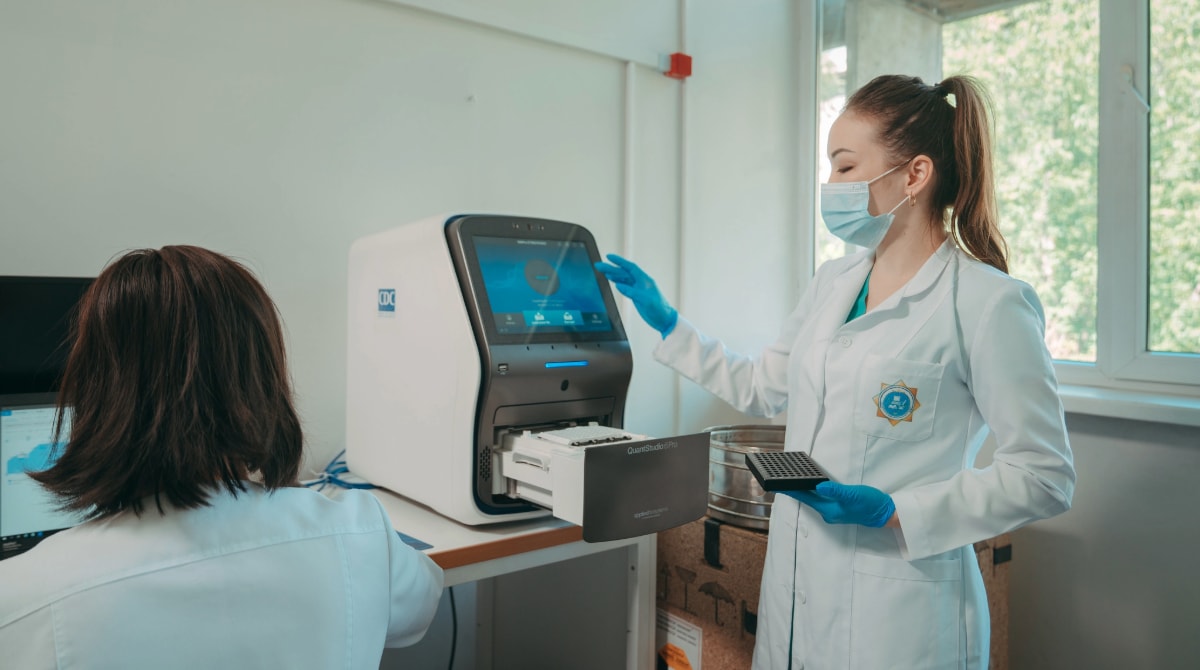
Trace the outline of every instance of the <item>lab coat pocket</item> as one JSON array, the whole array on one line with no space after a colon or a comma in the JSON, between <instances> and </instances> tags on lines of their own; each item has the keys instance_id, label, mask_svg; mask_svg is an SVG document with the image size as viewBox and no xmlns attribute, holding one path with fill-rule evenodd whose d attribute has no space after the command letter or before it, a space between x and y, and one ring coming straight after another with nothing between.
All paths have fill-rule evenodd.
<instances>
[{"instance_id":1,"label":"lab coat pocket","mask_svg":"<svg viewBox=\"0 0 1200 670\"><path fill-rule=\"evenodd\" d=\"M962 631L962 567L959 557L911 561L861 553L854 556L851 625L851 667L908 669L960 668L965 656L961 643Z\"/></svg>"},{"instance_id":2,"label":"lab coat pocket","mask_svg":"<svg viewBox=\"0 0 1200 670\"><path fill-rule=\"evenodd\" d=\"M860 367L856 386L854 419L857 429L868 435L901 441L919 441L927 439L932 434L940 387L945 368L943 364L898 359L871 354L867 356Z\"/></svg>"}]
</instances>

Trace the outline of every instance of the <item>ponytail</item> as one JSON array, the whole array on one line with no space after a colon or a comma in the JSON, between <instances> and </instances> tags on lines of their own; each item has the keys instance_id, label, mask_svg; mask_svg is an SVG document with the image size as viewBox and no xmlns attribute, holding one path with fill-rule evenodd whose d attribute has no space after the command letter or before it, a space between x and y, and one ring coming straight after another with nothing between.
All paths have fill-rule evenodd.
<instances>
[{"instance_id":1,"label":"ponytail","mask_svg":"<svg viewBox=\"0 0 1200 670\"><path fill-rule=\"evenodd\" d=\"M954 195L950 219L950 231L958 245L977 259L1007 273L1007 245L998 228L998 212L996 204L990 118L988 112L990 104L984 89L973 77L955 76L944 80L935 87L954 107L952 133L958 186Z\"/></svg>"},{"instance_id":2,"label":"ponytail","mask_svg":"<svg viewBox=\"0 0 1200 670\"><path fill-rule=\"evenodd\" d=\"M854 93L847 102L845 111L858 113L875 120L879 126L879 137L896 162L924 154L933 161L937 178L931 203L958 246L976 259L1007 273L1007 246L998 227L989 112L990 102L981 84L970 76L953 76L931 87L915 77L884 75L874 79Z\"/></svg>"}]
</instances>

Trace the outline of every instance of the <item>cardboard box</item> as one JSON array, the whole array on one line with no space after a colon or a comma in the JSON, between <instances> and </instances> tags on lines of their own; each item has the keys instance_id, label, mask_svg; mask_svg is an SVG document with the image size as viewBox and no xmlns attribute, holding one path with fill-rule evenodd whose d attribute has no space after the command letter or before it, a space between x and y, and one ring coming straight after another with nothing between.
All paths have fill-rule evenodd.
<instances>
[{"instance_id":1,"label":"cardboard box","mask_svg":"<svg viewBox=\"0 0 1200 670\"><path fill-rule=\"evenodd\" d=\"M743 528L707 517L658 534L657 565L657 604L660 611L657 663L660 670L702 670L733 670L750 667L757 625L758 596L767 543L767 532ZM1012 549L1009 535L976 543L975 548L988 596L992 630L990 670L1008 670L1008 591Z\"/></svg>"},{"instance_id":2,"label":"cardboard box","mask_svg":"<svg viewBox=\"0 0 1200 670\"><path fill-rule=\"evenodd\" d=\"M990 670L1008 670L1009 600L1009 573L1012 557L1012 548L1010 536L1006 534L987 540L974 544L976 555L983 577L989 605L991 623Z\"/></svg>"},{"instance_id":3,"label":"cardboard box","mask_svg":"<svg viewBox=\"0 0 1200 670\"><path fill-rule=\"evenodd\" d=\"M759 589L767 542L766 532L742 528L705 517L699 520L658 534L657 565L657 601L659 609L679 620L673 627L686 630L698 626L700 659L688 658L691 670L731 670L750 667L756 632ZM671 665L666 662L668 657L678 658L681 645L677 644L663 652L666 638L659 646L658 667L678 670L683 664Z\"/></svg>"}]
</instances>

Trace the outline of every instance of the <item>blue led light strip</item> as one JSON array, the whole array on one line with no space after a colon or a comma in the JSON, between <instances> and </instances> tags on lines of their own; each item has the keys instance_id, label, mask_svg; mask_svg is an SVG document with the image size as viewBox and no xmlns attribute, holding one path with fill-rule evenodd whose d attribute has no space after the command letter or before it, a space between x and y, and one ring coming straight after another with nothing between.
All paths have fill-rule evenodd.
<instances>
[{"instance_id":1,"label":"blue led light strip","mask_svg":"<svg viewBox=\"0 0 1200 670\"><path fill-rule=\"evenodd\" d=\"M575 361L552 361L544 363L546 368L584 367L588 366L589 361L585 360L579 360Z\"/></svg>"}]
</instances>

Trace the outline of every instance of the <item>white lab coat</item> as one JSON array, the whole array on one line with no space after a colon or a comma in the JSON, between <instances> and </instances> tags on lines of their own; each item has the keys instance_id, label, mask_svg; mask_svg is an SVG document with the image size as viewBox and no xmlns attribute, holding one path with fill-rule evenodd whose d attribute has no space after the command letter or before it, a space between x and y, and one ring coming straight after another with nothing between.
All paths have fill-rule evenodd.
<instances>
[{"instance_id":1,"label":"white lab coat","mask_svg":"<svg viewBox=\"0 0 1200 670\"><path fill-rule=\"evenodd\" d=\"M271 494L254 484L235 498L226 491L212 494L212 506L188 510L168 509L161 517L150 498L140 519L128 511L105 521L92 521L50 537L27 553L0 562L0 666L22 670L83 668L94 669L228 668L347 669L378 668L384 646L405 646L419 641L435 615L443 585L443 571L425 555L400 542L380 502L364 491L348 491L336 501L308 489L280 489Z\"/></svg>"},{"instance_id":2,"label":"white lab coat","mask_svg":"<svg viewBox=\"0 0 1200 670\"><path fill-rule=\"evenodd\" d=\"M983 583L972 544L1069 509L1075 475L1051 358L1044 343L1044 320L1040 303L1031 287L967 256L947 240L904 287L873 310L847 324L845 320L871 266L870 253L852 255L823 265L775 342L754 358L733 354L682 319L657 348L654 356L739 409L755 416L771 416L787 409L786 449L808 451L839 483L872 485L892 495L903 530L826 524L814 510L786 496L775 496L761 589L754 669L828 669L987 668L989 645L989 616ZM997 444L993 465L978 470L973 464L990 427Z\"/></svg>"}]
</instances>

